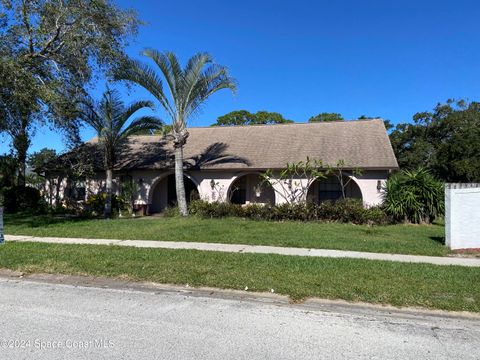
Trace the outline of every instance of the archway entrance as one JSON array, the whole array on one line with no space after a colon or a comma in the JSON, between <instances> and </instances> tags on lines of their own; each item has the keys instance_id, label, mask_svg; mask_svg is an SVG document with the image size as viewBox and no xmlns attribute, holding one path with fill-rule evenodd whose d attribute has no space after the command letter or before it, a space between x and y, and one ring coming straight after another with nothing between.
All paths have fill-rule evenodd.
<instances>
[{"instance_id":1,"label":"archway entrance","mask_svg":"<svg viewBox=\"0 0 480 360\"><path fill-rule=\"evenodd\" d=\"M270 184L264 182L262 177L257 174L247 174L239 177L231 184L228 193L230 202L236 204L249 204L253 203L260 204L275 204L275 193Z\"/></svg>"},{"instance_id":2,"label":"archway entrance","mask_svg":"<svg viewBox=\"0 0 480 360\"><path fill-rule=\"evenodd\" d=\"M177 200L175 178L175 174L170 174L157 182L152 190L151 203L149 209L149 213L159 213L163 211L168 207L176 206ZM194 199L199 199L199 193L196 184L191 179L184 175L184 180L187 203Z\"/></svg>"},{"instance_id":3,"label":"archway entrance","mask_svg":"<svg viewBox=\"0 0 480 360\"><path fill-rule=\"evenodd\" d=\"M339 179L334 176L330 176L324 179L320 179L313 182L308 191L307 198L307 202L320 203L326 201L335 201L343 199L342 186ZM344 185L345 197L362 200L362 194L360 189L355 180L348 178L350 177L345 176L344 181Z\"/></svg>"}]
</instances>

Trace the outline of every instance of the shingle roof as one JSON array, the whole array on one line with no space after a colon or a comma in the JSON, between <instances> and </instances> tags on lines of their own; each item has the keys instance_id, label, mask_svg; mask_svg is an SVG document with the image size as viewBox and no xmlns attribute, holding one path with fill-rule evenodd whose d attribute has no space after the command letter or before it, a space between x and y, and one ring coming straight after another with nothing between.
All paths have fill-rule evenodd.
<instances>
[{"instance_id":1,"label":"shingle roof","mask_svg":"<svg viewBox=\"0 0 480 360\"><path fill-rule=\"evenodd\" d=\"M285 168L287 163L294 163L311 159L320 160L326 165L335 165L339 160L343 160L346 168L375 169L398 169L398 164L382 120L369 120L341 121L300 124L262 125L188 128L190 135L184 148L185 167L189 169L278 169ZM172 142L161 135L130 136L128 142L117 156L116 170L152 169L173 169L174 159ZM73 151L62 156L63 161L58 161L46 170L51 171L68 167L79 158L87 159L97 171L103 169L103 157L98 146L98 140L94 138Z\"/></svg>"},{"instance_id":2,"label":"shingle roof","mask_svg":"<svg viewBox=\"0 0 480 360\"><path fill-rule=\"evenodd\" d=\"M307 157L320 160L325 164L334 165L342 159L348 168L395 169L398 165L382 120L365 120L293 124L188 128L190 135L184 148L184 156L187 168L210 169L277 169L284 168L287 163L305 161ZM161 169L173 167L173 149L171 143L160 136L147 136L131 136L128 146L118 158L117 169ZM95 139L89 143L96 143Z\"/></svg>"}]
</instances>

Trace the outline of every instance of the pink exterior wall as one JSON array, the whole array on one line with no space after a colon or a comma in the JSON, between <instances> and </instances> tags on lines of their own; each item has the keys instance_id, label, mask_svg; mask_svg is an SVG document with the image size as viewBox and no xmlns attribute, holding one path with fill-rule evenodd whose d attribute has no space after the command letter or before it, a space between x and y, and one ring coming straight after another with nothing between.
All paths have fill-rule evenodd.
<instances>
[{"instance_id":1,"label":"pink exterior wall","mask_svg":"<svg viewBox=\"0 0 480 360\"><path fill-rule=\"evenodd\" d=\"M208 201L228 201L228 191L236 179L246 174L258 174L258 172L238 171L240 172L224 171L186 171L185 175L191 179L196 186L201 199ZM144 171L133 171L128 174L139 185L139 190L135 201L136 205L143 206L147 206L153 203L162 202L162 194L154 194L154 187L173 171L156 171L146 170ZM362 194L362 199L365 206L371 206L381 204L382 200L382 190L377 188L379 184L383 187L388 176L388 171L364 171L362 175L357 177L353 177L353 181L357 184ZM86 192L87 196L103 191L105 181L102 173L94 178L90 179L86 182L87 186ZM274 185L275 193L275 203L280 204L286 202L285 198L289 195L284 193L282 187L278 185ZM297 190L307 181L304 179L295 179L292 185L292 192ZM60 185L59 192L60 198L62 198L66 187L66 180L64 179ZM114 192L118 192L118 186L120 179L119 175L114 175ZM162 203L159 207L164 207L166 203ZM212 189L212 179L214 183L214 189ZM57 186L53 186L54 192Z\"/></svg>"}]
</instances>

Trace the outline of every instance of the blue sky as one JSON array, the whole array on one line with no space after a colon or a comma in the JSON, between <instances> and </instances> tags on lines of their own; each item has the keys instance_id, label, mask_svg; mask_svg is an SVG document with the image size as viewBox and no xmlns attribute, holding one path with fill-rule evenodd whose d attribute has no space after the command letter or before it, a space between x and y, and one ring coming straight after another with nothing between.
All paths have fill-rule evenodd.
<instances>
[{"instance_id":1,"label":"blue sky","mask_svg":"<svg viewBox=\"0 0 480 360\"><path fill-rule=\"evenodd\" d=\"M410 121L414 113L432 109L435 104L450 98L465 98L471 100L480 100L480 29L478 25L480 2L472 0L399 0L395 1L377 0L319 1L255 0L230 1L214 0L196 1L192 0L176 1L149 0L135 1L118 0L121 7L135 7L147 25L141 28L138 37L128 50L130 56L139 57L140 49L147 47L176 52L183 61L196 52L209 51L219 63L227 66L240 85L236 97L227 92L216 94L208 103L199 117L190 121L190 126L206 126L214 122L217 117L233 110L244 109L251 111L263 110L280 112L287 118L302 122L319 112L339 112L346 118L356 118L362 114L390 119L395 123ZM45 128L38 128L30 151L46 147L64 149L61 137ZM149 97L143 90L135 90L125 97L126 102ZM8 151L8 140L4 137L0 146L0 153ZM84 140L94 135L85 129L82 133ZM100 85L94 92L99 95L103 89Z\"/></svg>"}]
</instances>

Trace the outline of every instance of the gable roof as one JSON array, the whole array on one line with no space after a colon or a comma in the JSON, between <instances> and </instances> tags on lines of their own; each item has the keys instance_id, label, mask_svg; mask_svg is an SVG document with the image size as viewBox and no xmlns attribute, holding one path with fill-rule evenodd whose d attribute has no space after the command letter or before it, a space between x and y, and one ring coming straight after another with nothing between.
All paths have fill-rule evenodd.
<instances>
[{"instance_id":1,"label":"gable roof","mask_svg":"<svg viewBox=\"0 0 480 360\"><path fill-rule=\"evenodd\" d=\"M212 127L188 128L189 134L184 150L185 168L202 169L280 169L285 167L287 163L305 161L307 157L321 161L325 164L333 165L343 159L347 168L376 169L397 169L398 165L382 119L369 120L342 121L314 123ZM150 169L160 169L173 168L173 148L171 142L160 136L148 135L144 136L132 136L117 159L117 170ZM97 139L92 139L89 144L94 145L98 144Z\"/></svg>"}]
</instances>

